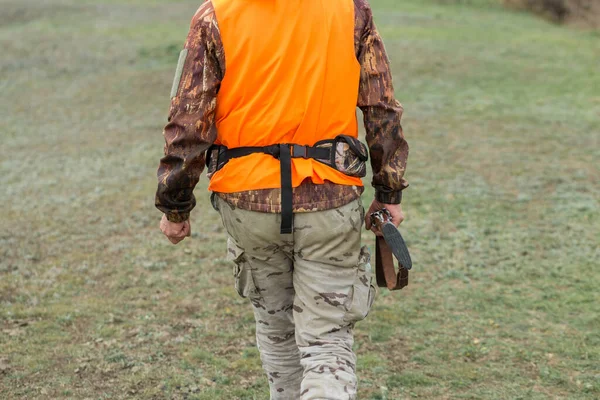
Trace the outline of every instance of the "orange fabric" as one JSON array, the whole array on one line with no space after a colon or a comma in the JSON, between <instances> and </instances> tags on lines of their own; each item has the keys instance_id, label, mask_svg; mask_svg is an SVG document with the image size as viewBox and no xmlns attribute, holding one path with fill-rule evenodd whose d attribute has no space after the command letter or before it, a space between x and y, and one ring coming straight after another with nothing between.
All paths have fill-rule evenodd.
<instances>
[{"instance_id":1,"label":"orange fabric","mask_svg":"<svg viewBox=\"0 0 600 400\"><path fill-rule=\"evenodd\" d=\"M225 52L226 71L217 99L216 124L218 133L216 143L232 148L246 146L262 146L280 143L292 143L308 145L343 134L358 137L358 128L356 114L360 69L355 53L354 40L354 11L353 0L319 0L301 1L279 0L213 0ZM212 177L208 190L225 193L280 187L280 169L278 160L266 154L253 154L245 157L231 160ZM295 188L308 178L318 185L327 180L339 184L363 186L360 178L350 177L314 160L292 159L292 183Z\"/></svg>"}]
</instances>

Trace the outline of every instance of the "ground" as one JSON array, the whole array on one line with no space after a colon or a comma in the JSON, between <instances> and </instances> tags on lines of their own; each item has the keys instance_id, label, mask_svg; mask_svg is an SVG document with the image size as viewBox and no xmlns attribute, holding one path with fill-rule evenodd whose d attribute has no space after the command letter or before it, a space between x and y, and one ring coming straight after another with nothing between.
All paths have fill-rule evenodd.
<instances>
[{"instance_id":1,"label":"ground","mask_svg":"<svg viewBox=\"0 0 600 400\"><path fill-rule=\"evenodd\" d=\"M411 147L404 206L407 217L402 229L414 257L411 285L399 293L381 290L371 315L357 327L356 341L361 399L595 399L600 397L600 168L600 34L566 28L494 5L492 1L372 0L375 16L392 61L397 96L405 105L404 128ZM260 368L250 307L233 292L231 265L225 259L225 235L217 214L209 207L205 176L197 188L198 205L192 216L194 237L174 248L158 231L160 213L154 208L155 172L162 150L162 135L177 56L199 1L87 0L0 0L0 129L2 152L0 167L0 202L3 206L0 234L0 399L267 399L267 382ZM372 246L374 237L365 231L363 240ZM364 195L365 204L373 198L371 188Z\"/></svg>"}]
</instances>

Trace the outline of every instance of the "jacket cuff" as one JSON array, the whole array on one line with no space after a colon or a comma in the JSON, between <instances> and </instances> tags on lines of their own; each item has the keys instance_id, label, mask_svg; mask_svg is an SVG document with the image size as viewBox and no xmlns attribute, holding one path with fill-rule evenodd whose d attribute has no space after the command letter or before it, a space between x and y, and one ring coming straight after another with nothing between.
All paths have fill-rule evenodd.
<instances>
[{"instance_id":1,"label":"jacket cuff","mask_svg":"<svg viewBox=\"0 0 600 400\"><path fill-rule=\"evenodd\" d=\"M379 202L385 204L400 204L402 200L402 191L387 191L375 190L375 199Z\"/></svg>"},{"instance_id":2,"label":"jacket cuff","mask_svg":"<svg viewBox=\"0 0 600 400\"><path fill-rule=\"evenodd\" d=\"M169 212L171 213L165 213L167 219L171 222L177 223L181 223L187 221L189 218L190 213Z\"/></svg>"}]
</instances>

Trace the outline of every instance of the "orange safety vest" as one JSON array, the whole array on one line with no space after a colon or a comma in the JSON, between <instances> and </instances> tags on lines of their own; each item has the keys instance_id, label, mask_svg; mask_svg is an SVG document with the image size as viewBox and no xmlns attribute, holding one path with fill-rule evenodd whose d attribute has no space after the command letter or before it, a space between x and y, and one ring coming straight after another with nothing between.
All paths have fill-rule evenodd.
<instances>
[{"instance_id":1,"label":"orange safety vest","mask_svg":"<svg viewBox=\"0 0 600 400\"><path fill-rule=\"evenodd\" d=\"M312 146L319 140L332 139L341 134L358 137L356 107L360 75L360 66L356 58L354 44L354 31L355 25L353 0L318 0L302 1L280 0L212 0L225 52L226 70L217 99L216 124L218 135L215 143L231 148L289 143ZM268 154L256 153L244 157L232 159L211 177L209 190L224 193L281 187L280 161ZM292 163L292 186L296 187L309 177L317 185L327 180L338 184L362 186L361 178L348 176L320 162L311 159L293 158Z\"/></svg>"}]
</instances>

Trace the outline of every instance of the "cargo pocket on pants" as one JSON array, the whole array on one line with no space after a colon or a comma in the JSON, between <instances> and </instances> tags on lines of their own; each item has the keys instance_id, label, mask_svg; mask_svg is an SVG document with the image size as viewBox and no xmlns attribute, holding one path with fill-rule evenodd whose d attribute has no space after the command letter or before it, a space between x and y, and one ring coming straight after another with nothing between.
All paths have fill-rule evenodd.
<instances>
[{"instance_id":1,"label":"cargo pocket on pants","mask_svg":"<svg viewBox=\"0 0 600 400\"><path fill-rule=\"evenodd\" d=\"M370 254L367 247L365 246L361 248L358 265L356 271L356 277L347 300L347 311L344 317L345 323L354 323L363 320L368 314L373 304L375 298L376 290L375 286L373 282L374 278L372 268L370 264Z\"/></svg>"},{"instance_id":2,"label":"cargo pocket on pants","mask_svg":"<svg viewBox=\"0 0 600 400\"><path fill-rule=\"evenodd\" d=\"M233 273L235 281L235 288L238 294L243 298L258 299L260 296L255 284L251 268L244 250L236 244L232 238L228 238L228 250L227 259L234 262Z\"/></svg>"}]
</instances>

